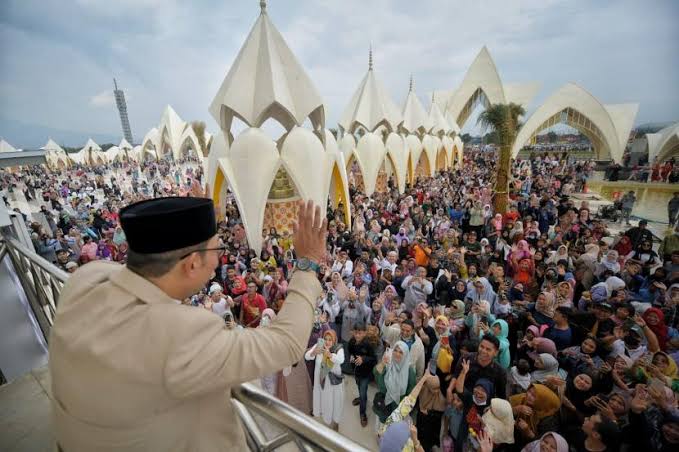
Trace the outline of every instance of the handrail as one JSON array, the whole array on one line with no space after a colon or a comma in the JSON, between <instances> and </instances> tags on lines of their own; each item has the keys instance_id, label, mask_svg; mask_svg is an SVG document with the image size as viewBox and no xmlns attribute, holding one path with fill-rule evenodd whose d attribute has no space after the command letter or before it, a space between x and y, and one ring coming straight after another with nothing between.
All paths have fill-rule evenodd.
<instances>
[{"instance_id":1,"label":"handrail","mask_svg":"<svg viewBox=\"0 0 679 452\"><path fill-rule=\"evenodd\" d=\"M252 451L269 452L291 442L300 451L316 451L365 452L369 450L330 429L296 409L260 389L251 383L244 383L231 389L232 403L241 420L249 446ZM0 233L0 262L5 254L10 258L36 318L47 342L53 322L53 318L61 289L70 275L43 258L13 237ZM268 422L267 427L278 426L280 431L272 438L267 437L257 419L263 418Z\"/></svg>"},{"instance_id":2,"label":"handrail","mask_svg":"<svg viewBox=\"0 0 679 452\"><path fill-rule=\"evenodd\" d=\"M290 430L295 434L305 439L307 443L314 448L333 451L347 451L366 452L370 451L335 431L323 425L296 409L269 394L251 383L244 383L232 389L232 397L257 413ZM279 438L273 438L270 443L276 442ZM290 437L286 442L293 441ZM273 449L262 448L268 450Z\"/></svg>"},{"instance_id":3,"label":"handrail","mask_svg":"<svg viewBox=\"0 0 679 452\"><path fill-rule=\"evenodd\" d=\"M0 236L0 240L3 240L10 244L12 248L16 249L18 251L26 258L56 279L61 283L65 283L69 276L69 274L56 266L25 246L18 240L12 237Z\"/></svg>"}]
</instances>

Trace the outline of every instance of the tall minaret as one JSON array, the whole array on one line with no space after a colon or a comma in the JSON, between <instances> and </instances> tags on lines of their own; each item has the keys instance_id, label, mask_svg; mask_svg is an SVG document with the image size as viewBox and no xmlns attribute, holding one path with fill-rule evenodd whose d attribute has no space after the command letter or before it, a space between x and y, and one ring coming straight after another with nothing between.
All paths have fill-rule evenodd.
<instances>
[{"instance_id":1,"label":"tall minaret","mask_svg":"<svg viewBox=\"0 0 679 452\"><path fill-rule=\"evenodd\" d=\"M114 94L116 103L119 113L124 137L130 144L134 144L131 129L127 112L127 108L124 93L122 90L118 89L117 83L114 77Z\"/></svg>"}]
</instances>

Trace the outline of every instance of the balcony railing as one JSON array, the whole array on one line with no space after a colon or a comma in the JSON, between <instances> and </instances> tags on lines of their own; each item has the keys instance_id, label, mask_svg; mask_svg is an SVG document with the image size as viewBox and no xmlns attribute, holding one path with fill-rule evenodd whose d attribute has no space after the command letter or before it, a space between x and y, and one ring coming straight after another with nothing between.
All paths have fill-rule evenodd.
<instances>
[{"instance_id":1,"label":"balcony railing","mask_svg":"<svg viewBox=\"0 0 679 452\"><path fill-rule=\"evenodd\" d=\"M360 452L368 450L267 393L250 382L232 388L232 402L242 422L250 450L266 452L280 449L285 450L316 451L356 451ZM0 261L8 255L29 302L31 308L44 336L45 341L49 341L49 335L58 303L59 295L69 275L37 254L18 239L19 234L15 234L9 227L0 233Z\"/></svg>"}]
</instances>

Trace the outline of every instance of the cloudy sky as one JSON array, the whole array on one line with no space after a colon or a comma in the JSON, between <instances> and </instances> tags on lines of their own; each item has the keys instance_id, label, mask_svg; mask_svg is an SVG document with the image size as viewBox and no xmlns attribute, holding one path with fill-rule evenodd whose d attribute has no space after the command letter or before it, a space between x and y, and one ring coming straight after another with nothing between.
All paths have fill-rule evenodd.
<instances>
[{"instance_id":1,"label":"cloudy sky","mask_svg":"<svg viewBox=\"0 0 679 452\"><path fill-rule=\"evenodd\" d=\"M329 125L334 125L367 68L368 45L373 44L376 73L400 106L407 93L409 75L414 74L416 90L426 106L431 89L453 89L460 83L469 64L484 44L488 46L504 82L541 81L542 89L528 109L529 113L556 88L569 81L579 83L605 103L639 102L640 108L636 123L679 120L679 2L672 0L523 0L269 0L268 13L317 86L326 103ZM47 134L67 130L66 144L79 145L90 135L120 139L120 125L112 94L113 76L125 91L135 142L159 121L163 108L170 103L184 120L205 120L212 131L218 128L206 110L259 12L258 0L1 0L0 13L0 134L19 147L45 143Z\"/></svg>"}]
</instances>

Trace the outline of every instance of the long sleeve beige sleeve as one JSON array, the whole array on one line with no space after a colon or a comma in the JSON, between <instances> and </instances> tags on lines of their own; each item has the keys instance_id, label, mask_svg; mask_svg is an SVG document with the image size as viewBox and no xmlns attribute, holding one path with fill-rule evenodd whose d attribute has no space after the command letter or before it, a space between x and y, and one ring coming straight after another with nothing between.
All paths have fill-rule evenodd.
<instances>
[{"instance_id":1,"label":"long sleeve beige sleeve","mask_svg":"<svg viewBox=\"0 0 679 452\"><path fill-rule=\"evenodd\" d=\"M275 321L267 328L228 330L221 319L206 311L207 316L198 311L188 319L184 316L185 325L177 325L177 333L173 335L173 344L169 350L164 371L164 378L168 391L177 397L188 397L228 387L276 372L299 361L304 355L312 327L315 302L322 289L314 273L308 272L296 272L291 280L283 306Z\"/></svg>"}]
</instances>

